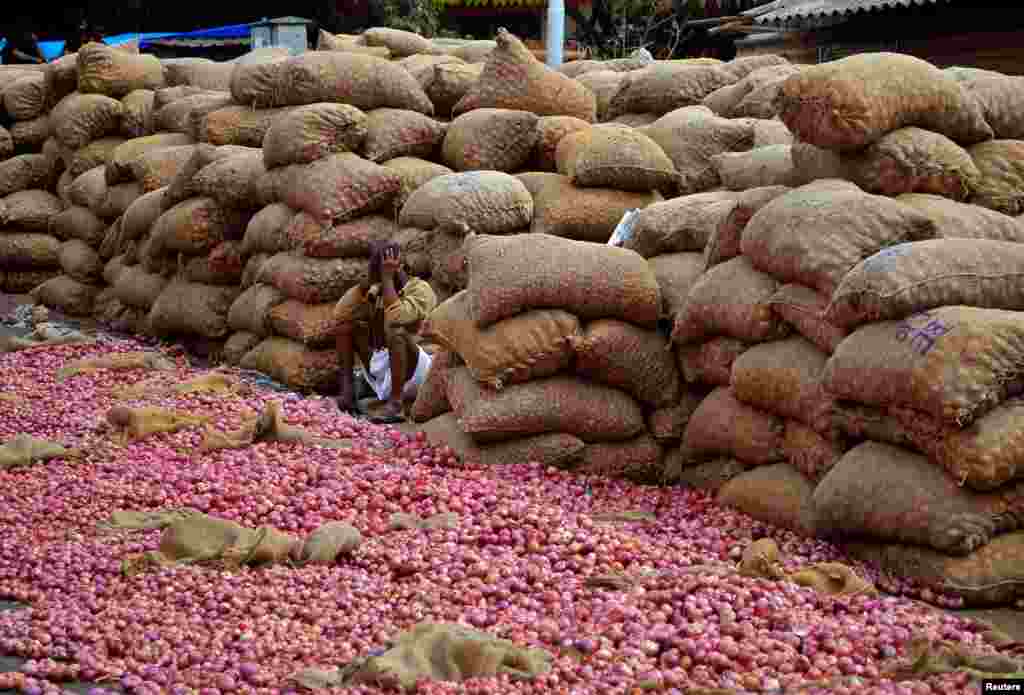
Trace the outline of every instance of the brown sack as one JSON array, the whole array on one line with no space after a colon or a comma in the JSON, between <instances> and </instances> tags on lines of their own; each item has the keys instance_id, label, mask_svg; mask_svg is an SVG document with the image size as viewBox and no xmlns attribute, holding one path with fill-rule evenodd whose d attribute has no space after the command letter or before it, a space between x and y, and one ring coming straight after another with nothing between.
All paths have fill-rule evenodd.
<instances>
[{"instance_id":1,"label":"brown sack","mask_svg":"<svg viewBox=\"0 0 1024 695\"><path fill-rule=\"evenodd\" d=\"M661 482L664 476L663 453L660 445L650 435L644 434L634 439L624 442L589 443L579 454L579 460L570 467L574 473L582 475L598 475L603 477L624 479L643 484L656 484Z\"/></svg>"},{"instance_id":2,"label":"brown sack","mask_svg":"<svg viewBox=\"0 0 1024 695\"><path fill-rule=\"evenodd\" d=\"M458 102L469 93L482 74L485 64L468 64L448 63L433 66L432 71L418 80L433 104L435 115L440 118L447 118L451 117Z\"/></svg>"},{"instance_id":3,"label":"brown sack","mask_svg":"<svg viewBox=\"0 0 1024 695\"><path fill-rule=\"evenodd\" d=\"M524 184L511 175L496 170L447 174L432 178L412 193L401 210L398 221L401 226L429 230L436 229L461 236L471 231L483 234L505 234L529 226L534 214L533 199Z\"/></svg>"},{"instance_id":4,"label":"brown sack","mask_svg":"<svg viewBox=\"0 0 1024 695\"><path fill-rule=\"evenodd\" d=\"M288 338L272 337L264 340L243 357L240 364L241 368L263 372L275 380L292 388L305 392L315 391L332 392L337 386L340 361L335 350L312 350Z\"/></svg>"},{"instance_id":5,"label":"brown sack","mask_svg":"<svg viewBox=\"0 0 1024 695\"><path fill-rule=\"evenodd\" d=\"M639 401L652 408L662 408L678 402L681 394L681 383L673 352L668 341L655 331L643 329L618 320L598 320L587 325L584 334L571 339L576 355L575 370L579 376L626 391Z\"/></svg>"},{"instance_id":6,"label":"brown sack","mask_svg":"<svg viewBox=\"0 0 1024 695\"><path fill-rule=\"evenodd\" d=\"M523 437L486 445L479 445L463 431L455 414L448 413L439 415L425 423L422 428L431 444L436 447L450 447L463 463L488 466L511 465L523 465L531 462L543 466L566 466L577 460L585 446L584 442L570 434L552 433Z\"/></svg>"},{"instance_id":7,"label":"brown sack","mask_svg":"<svg viewBox=\"0 0 1024 695\"><path fill-rule=\"evenodd\" d=\"M596 102L593 94L582 84L541 63L519 39L504 29L499 29L496 39L496 48L492 51L478 80L454 107L453 114L457 115L481 108L521 109L541 116L563 115L576 117L592 123L596 116Z\"/></svg>"},{"instance_id":8,"label":"brown sack","mask_svg":"<svg viewBox=\"0 0 1024 695\"><path fill-rule=\"evenodd\" d=\"M82 241L75 239L63 243L60 248L60 265L66 275L79 282L91 284L97 284L102 278L102 273L104 265L99 256L95 251Z\"/></svg>"},{"instance_id":9,"label":"brown sack","mask_svg":"<svg viewBox=\"0 0 1024 695\"><path fill-rule=\"evenodd\" d=\"M17 120L30 120L38 117L44 113L50 100L47 88L46 76L40 72L35 74L27 74L11 82L0 91L4 109L11 118Z\"/></svg>"},{"instance_id":10,"label":"brown sack","mask_svg":"<svg viewBox=\"0 0 1024 695\"><path fill-rule=\"evenodd\" d=\"M124 238L130 241L139 240L148 234L155 223L163 213L163 197L166 189L162 188L142 195L133 201L125 211L121 223Z\"/></svg>"},{"instance_id":11,"label":"brown sack","mask_svg":"<svg viewBox=\"0 0 1024 695\"><path fill-rule=\"evenodd\" d=\"M575 185L583 187L606 187L621 190L644 192L654 190L673 194L678 188L680 179L672 161L654 140L633 128L616 124L604 124L573 133L563 138L557 146L555 157L558 172L568 177Z\"/></svg>"},{"instance_id":12,"label":"brown sack","mask_svg":"<svg viewBox=\"0 0 1024 695\"><path fill-rule=\"evenodd\" d=\"M67 150L64 156L65 165L74 177L101 165L105 165L111 158L116 148L128 140L118 136L106 136L92 141L83 147L73 151Z\"/></svg>"},{"instance_id":13,"label":"brown sack","mask_svg":"<svg viewBox=\"0 0 1024 695\"><path fill-rule=\"evenodd\" d=\"M703 250L709 239L727 222L735 207L736 194L730 192L716 191L684 196L653 204L641 209L634 225L631 237L624 242L624 247L635 251L647 259L663 254Z\"/></svg>"},{"instance_id":14,"label":"brown sack","mask_svg":"<svg viewBox=\"0 0 1024 695\"><path fill-rule=\"evenodd\" d=\"M372 27L363 31L361 37L365 44L370 47L381 46L387 47L394 58L404 58L417 54L428 53L432 51L433 47L430 40L414 32L384 27Z\"/></svg>"},{"instance_id":15,"label":"brown sack","mask_svg":"<svg viewBox=\"0 0 1024 695\"><path fill-rule=\"evenodd\" d=\"M775 199L753 216L743 234L741 249L755 267L783 282L796 282L831 295L845 274L863 259L892 244L928 238L934 234L934 226L930 219L915 209L888 198L864 193L853 184L835 180L822 180L796 189Z\"/></svg>"},{"instance_id":16,"label":"brown sack","mask_svg":"<svg viewBox=\"0 0 1024 695\"><path fill-rule=\"evenodd\" d=\"M398 218L402 209L412 193L432 179L448 174L454 173L451 169L443 165L414 157L398 157L381 163L398 177L402 185L393 202L393 206Z\"/></svg>"},{"instance_id":17,"label":"brown sack","mask_svg":"<svg viewBox=\"0 0 1024 695\"><path fill-rule=\"evenodd\" d=\"M832 400L824 390L822 383L822 375L829 356L800 335L786 339L754 345L733 362L731 384L737 399L752 406L801 422L820 432L828 431L830 423Z\"/></svg>"},{"instance_id":18,"label":"brown sack","mask_svg":"<svg viewBox=\"0 0 1024 695\"><path fill-rule=\"evenodd\" d=\"M1024 127L1018 115L1024 110L1024 77L1016 76L1006 76L996 73L994 75L966 84L970 94L981 106L985 119L992 129L996 139L1024 139Z\"/></svg>"},{"instance_id":19,"label":"brown sack","mask_svg":"<svg viewBox=\"0 0 1024 695\"><path fill-rule=\"evenodd\" d=\"M790 325L801 335L826 353L831 354L847 335L848 331L826 320L824 316L829 304L829 298L810 288L795 284L788 284L782 286L768 301L772 310L780 319Z\"/></svg>"},{"instance_id":20,"label":"brown sack","mask_svg":"<svg viewBox=\"0 0 1024 695\"><path fill-rule=\"evenodd\" d=\"M233 145L238 146L261 147L266 134L273 123L280 118L300 107L291 107L254 109L249 106L233 104L209 112L203 113L193 125L195 137L197 141L219 146Z\"/></svg>"},{"instance_id":21,"label":"brown sack","mask_svg":"<svg viewBox=\"0 0 1024 695\"><path fill-rule=\"evenodd\" d=\"M1017 216L1024 213L1024 140L993 140L970 147L969 152L980 173L980 177L971 202L1010 215Z\"/></svg>"},{"instance_id":22,"label":"brown sack","mask_svg":"<svg viewBox=\"0 0 1024 695\"><path fill-rule=\"evenodd\" d=\"M602 441L620 441L633 438L643 431L644 423L641 409L633 399L623 392L566 376L557 376L509 386L497 392L479 384L464 367L448 371L448 398L466 433L479 443L502 441L518 437L555 432L572 434L587 442Z\"/></svg>"},{"instance_id":23,"label":"brown sack","mask_svg":"<svg viewBox=\"0 0 1024 695\"><path fill-rule=\"evenodd\" d=\"M366 277L368 265L366 259L316 259L297 256L286 253L279 253L267 260L262 266L257 277L257 282L271 284L285 293L288 297L307 304L317 304L338 301L347 290L361 282Z\"/></svg>"},{"instance_id":24,"label":"brown sack","mask_svg":"<svg viewBox=\"0 0 1024 695\"><path fill-rule=\"evenodd\" d=\"M532 308L562 308L584 320L619 318L645 327L656 324L660 310L660 297L657 281L646 261L635 252L605 245L560 239L549 235L523 234L506 237L476 234L466 239L464 247L471 270L469 280L471 315L480 327L484 327Z\"/></svg>"},{"instance_id":25,"label":"brown sack","mask_svg":"<svg viewBox=\"0 0 1024 695\"><path fill-rule=\"evenodd\" d=\"M344 152L355 152L362 146L367 134L367 115L355 107L344 104L328 104L324 103L297 107L283 113L271 121L262 142L262 151L266 167L271 168L293 164L306 164L329 155Z\"/></svg>"},{"instance_id":26,"label":"brown sack","mask_svg":"<svg viewBox=\"0 0 1024 695\"><path fill-rule=\"evenodd\" d=\"M580 323L575 317L562 310L534 310L500 321L485 329L479 329L471 319L468 293L463 290L439 305L430 315L422 329L424 334L446 349L461 356L473 378L495 389L500 389L508 385L554 375L568 366L573 356L572 339L580 334Z\"/></svg>"},{"instance_id":27,"label":"brown sack","mask_svg":"<svg viewBox=\"0 0 1024 695\"><path fill-rule=\"evenodd\" d=\"M0 274L0 292L17 295L29 293L42 284L62 275L59 269L44 270L10 271Z\"/></svg>"},{"instance_id":28,"label":"brown sack","mask_svg":"<svg viewBox=\"0 0 1024 695\"><path fill-rule=\"evenodd\" d=\"M227 239L236 239L241 237L251 216L246 212L224 208L211 198L191 198L162 214L152 226L151 235L153 247L151 253L161 253L168 251L189 254L200 254L208 251L214 246Z\"/></svg>"},{"instance_id":29,"label":"brown sack","mask_svg":"<svg viewBox=\"0 0 1024 695\"><path fill-rule=\"evenodd\" d=\"M228 313L228 324L231 329L250 333L262 337L268 337L271 332L270 313L273 308L287 300L285 294L273 286L264 284L254 284L243 292L232 304Z\"/></svg>"},{"instance_id":30,"label":"brown sack","mask_svg":"<svg viewBox=\"0 0 1024 695\"><path fill-rule=\"evenodd\" d=\"M278 304L269 310L268 317L271 328L275 334L297 341L311 348L321 348L333 346L337 331L338 323L335 317L335 302L319 304L305 304L291 299Z\"/></svg>"},{"instance_id":31,"label":"brown sack","mask_svg":"<svg viewBox=\"0 0 1024 695\"><path fill-rule=\"evenodd\" d=\"M192 183L198 196L203 196L212 198L225 207L241 209L260 208L254 202L251 192L256 182L265 172L263 153L258 151L220 158L199 170L193 178Z\"/></svg>"},{"instance_id":32,"label":"brown sack","mask_svg":"<svg viewBox=\"0 0 1024 695\"><path fill-rule=\"evenodd\" d=\"M363 149L364 156L371 161L381 162L402 156L415 156L430 159L434 158L445 136L447 126L431 117L409 110L383 108L371 110L367 115L366 124L367 132Z\"/></svg>"},{"instance_id":33,"label":"brown sack","mask_svg":"<svg viewBox=\"0 0 1024 695\"><path fill-rule=\"evenodd\" d=\"M854 158L855 183L868 192L892 196L910 192L931 193L962 201L969 198L978 184L981 174L968 152L945 136L915 127L905 127L884 136Z\"/></svg>"},{"instance_id":34,"label":"brown sack","mask_svg":"<svg viewBox=\"0 0 1024 695\"><path fill-rule=\"evenodd\" d=\"M252 350L262 341L261 337L251 333L241 331L232 334L225 343L221 353L224 363L230 366L238 366L246 353Z\"/></svg>"},{"instance_id":35,"label":"brown sack","mask_svg":"<svg viewBox=\"0 0 1024 695\"><path fill-rule=\"evenodd\" d=\"M73 93L64 98L56 105L51 113L51 119L54 125L54 134L63 147L76 150L87 145L91 141L118 131L123 111L122 104L115 99L97 94L83 94Z\"/></svg>"},{"instance_id":36,"label":"brown sack","mask_svg":"<svg viewBox=\"0 0 1024 695\"><path fill-rule=\"evenodd\" d=\"M100 203L94 210L99 217L105 219L120 219L127 210L143 193L142 183L136 182L128 182L108 187L105 195Z\"/></svg>"},{"instance_id":37,"label":"brown sack","mask_svg":"<svg viewBox=\"0 0 1024 695\"><path fill-rule=\"evenodd\" d=\"M547 174L547 179L533 194L534 206L533 221L530 230L534 233L540 233L596 243L607 243L625 213L633 209L641 209L662 199L656 192L636 192L606 188L584 188L573 185L568 177L557 174Z\"/></svg>"},{"instance_id":38,"label":"brown sack","mask_svg":"<svg viewBox=\"0 0 1024 695\"><path fill-rule=\"evenodd\" d=\"M8 227L27 232L49 232L51 220L64 210L64 204L56 195L44 190L27 190L14 193L0 199L0 227Z\"/></svg>"},{"instance_id":39,"label":"brown sack","mask_svg":"<svg viewBox=\"0 0 1024 695\"><path fill-rule=\"evenodd\" d=\"M692 460L706 459L715 456L729 456L754 465L765 465L783 460L784 419L740 402L729 387L719 387L705 398L691 416L683 437L683 452Z\"/></svg>"},{"instance_id":40,"label":"brown sack","mask_svg":"<svg viewBox=\"0 0 1024 695\"><path fill-rule=\"evenodd\" d=\"M1013 518L1019 513L1024 489L1017 485L1004 488L998 493L975 493L960 487L955 479L920 455L887 444L867 442L850 450L823 479L814 493L814 509L819 532L833 535L860 536L880 541L925 546L952 555L966 555L985 545L1000 533L1017 530L1020 523Z\"/></svg>"},{"instance_id":41,"label":"brown sack","mask_svg":"<svg viewBox=\"0 0 1024 695\"><path fill-rule=\"evenodd\" d=\"M755 269L746 256L740 256L708 270L692 287L683 311L676 318L672 334L673 341L679 343L697 342L709 336L724 335L751 343L783 338L788 330L772 313L769 301L778 289L778 283L770 276Z\"/></svg>"},{"instance_id":42,"label":"brown sack","mask_svg":"<svg viewBox=\"0 0 1024 695\"><path fill-rule=\"evenodd\" d=\"M735 200L735 205L727 216L723 224L718 224L712 232L704 248L704 260L707 269L740 255L742 235L750 219L762 208L776 198L788 192L791 188L784 186L767 186L754 188L738 194Z\"/></svg>"},{"instance_id":43,"label":"brown sack","mask_svg":"<svg viewBox=\"0 0 1024 695\"><path fill-rule=\"evenodd\" d=\"M734 459L720 458L692 465L685 459L682 451L676 449L666 454L665 473L665 483L677 483L683 487L706 491L715 495L728 481L740 475L749 468L746 465Z\"/></svg>"},{"instance_id":44,"label":"brown sack","mask_svg":"<svg viewBox=\"0 0 1024 695\"><path fill-rule=\"evenodd\" d=\"M28 121L18 121L11 125L9 132L15 148L21 151L38 151L53 134L53 124L48 113Z\"/></svg>"},{"instance_id":45,"label":"brown sack","mask_svg":"<svg viewBox=\"0 0 1024 695\"><path fill-rule=\"evenodd\" d=\"M313 258L335 258L370 257L373 244L392 240L399 233L399 227L394 221L384 216L372 215L329 227L324 227L305 212L298 212L283 230L290 247L303 255Z\"/></svg>"},{"instance_id":46,"label":"brown sack","mask_svg":"<svg viewBox=\"0 0 1024 695\"><path fill-rule=\"evenodd\" d=\"M232 103L230 95L222 92L203 92L176 100L160 108L154 115L154 123L157 130L162 131L180 133L195 137L199 127L205 115L218 109L228 106Z\"/></svg>"},{"instance_id":47,"label":"brown sack","mask_svg":"<svg viewBox=\"0 0 1024 695\"><path fill-rule=\"evenodd\" d=\"M59 172L54 161L42 154L15 155L0 162L0 196L5 196L15 192L36 188L48 189L56 182Z\"/></svg>"},{"instance_id":48,"label":"brown sack","mask_svg":"<svg viewBox=\"0 0 1024 695\"><path fill-rule=\"evenodd\" d=\"M652 411L647 418L648 431L659 443L664 444L670 442L678 443L682 438L690 418L706 395L705 390L683 386L680 400L672 405Z\"/></svg>"},{"instance_id":49,"label":"brown sack","mask_svg":"<svg viewBox=\"0 0 1024 695\"><path fill-rule=\"evenodd\" d=\"M25 270L54 268L59 267L59 258L60 242L47 234L6 232L0 234L0 266L6 270Z\"/></svg>"},{"instance_id":50,"label":"brown sack","mask_svg":"<svg viewBox=\"0 0 1024 695\"><path fill-rule=\"evenodd\" d=\"M157 134L134 138L123 143L115 149L107 163L106 170L106 182L112 184L132 180L133 172L131 165L138 157L153 151L168 148L177 148L192 145L192 138L187 135L176 133L157 133Z\"/></svg>"},{"instance_id":51,"label":"brown sack","mask_svg":"<svg viewBox=\"0 0 1024 695\"><path fill-rule=\"evenodd\" d=\"M181 275L187 282L220 286L239 286L244 270L245 262L239 250L240 243L236 241L225 241L214 247L209 254L192 258L185 263Z\"/></svg>"},{"instance_id":52,"label":"brown sack","mask_svg":"<svg viewBox=\"0 0 1024 695\"><path fill-rule=\"evenodd\" d=\"M72 206L51 218L48 232L60 240L65 241L72 239L78 239L93 247L98 247L102 241L108 225L87 208L79 206Z\"/></svg>"},{"instance_id":53,"label":"brown sack","mask_svg":"<svg viewBox=\"0 0 1024 695\"><path fill-rule=\"evenodd\" d=\"M833 295L824 319L849 330L867 322L901 319L936 307L957 305L1017 311L1024 310L1024 246L1016 242L975 239L937 239L896 245L885 249L864 260L846 275Z\"/></svg>"},{"instance_id":54,"label":"brown sack","mask_svg":"<svg viewBox=\"0 0 1024 695\"><path fill-rule=\"evenodd\" d=\"M159 60L152 55L132 54L99 43L91 42L81 47L78 52L78 90L84 94L93 93L120 98L137 89L157 89L164 86L163 68Z\"/></svg>"},{"instance_id":55,"label":"brown sack","mask_svg":"<svg viewBox=\"0 0 1024 695\"><path fill-rule=\"evenodd\" d=\"M438 230L432 232L428 250L430 261L430 279L434 282L439 283L453 292L466 289L468 282L468 268L463 237Z\"/></svg>"},{"instance_id":56,"label":"brown sack","mask_svg":"<svg viewBox=\"0 0 1024 695\"><path fill-rule=\"evenodd\" d=\"M824 379L826 389L838 398L876 406L895 406L915 409L945 423L962 427L989 411L1005 399L1013 383L1021 379L1024 366L1024 313L955 306L938 308L900 321L889 321L862 326L839 345L826 367Z\"/></svg>"},{"instance_id":57,"label":"brown sack","mask_svg":"<svg viewBox=\"0 0 1024 695\"><path fill-rule=\"evenodd\" d=\"M265 207L254 215L248 223L243 240L242 251L247 255L262 253L274 254L280 252L292 250L292 243L285 231L297 213L285 204L275 203Z\"/></svg>"},{"instance_id":58,"label":"brown sack","mask_svg":"<svg viewBox=\"0 0 1024 695\"><path fill-rule=\"evenodd\" d=\"M779 463L771 466L760 466L737 476L725 483L717 493L716 502L721 505L737 509L759 521L790 530L804 536L813 537L816 531L811 499L815 488L802 474L788 463Z\"/></svg>"},{"instance_id":59,"label":"brown sack","mask_svg":"<svg viewBox=\"0 0 1024 695\"><path fill-rule=\"evenodd\" d=\"M897 200L917 209L932 220L936 228L935 238L968 238L1007 241L1024 242L1024 221L978 205L961 203L936 195L911 193L898 196Z\"/></svg>"},{"instance_id":60,"label":"brown sack","mask_svg":"<svg viewBox=\"0 0 1024 695\"><path fill-rule=\"evenodd\" d=\"M648 260L649 265L659 285L661 298L661 317L672 319L683 309L686 300L693 286L704 272L704 258L698 253L671 253L657 256Z\"/></svg>"},{"instance_id":61,"label":"brown sack","mask_svg":"<svg viewBox=\"0 0 1024 695\"><path fill-rule=\"evenodd\" d=\"M772 145L743 152L727 152L715 155L710 158L711 164L715 169L723 187L729 190L738 191L767 186L794 186L803 182L803 174L794 165L791 145Z\"/></svg>"},{"instance_id":62,"label":"brown sack","mask_svg":"<svg viewBox=\"0 0 1024 695\"><path fill-rule=\"evenodd\" d=\"M685 381L691 384L703 384L709 386L729 386L732 378L732 367L736 359L752 346L734 338L721 336L696 344L676 346L677 363Z\"/></svg>"},{"instance_id":63,"label":"brown sack","mask_svg":"<svg viewBox=\"0 0 1024 695\"><path fill-rule=\"evenodd\" d=\"M78 317L89 317L93 312L94 302L102 288L95 285L81 283L66 275L60 275L35 287L30 293L35 301L69 316Z\"/></svg>"},{"instance_id":64,"label":"brown sack","mask_svg":"<svg viewBox=\"0 0 1024 695\"><path fill-rule=\"evenodd\" d=\"M782 84L776 101L781 119L803 141L829 149L855 149L875 142L885 135L904 126L916 126L940 133L962 144L972 144L992 137L992 130L985 121L978 103L951 78L929 63L909 55L881 52L855 55L827 63L808 67L790 77Z\"/></svg>"},{"instance_id":65,"label":"brown sack","mask_svg":"<svg viewBox=\"0 0 1024 695\"><path fill-rule=\"evenodd\" d=\"M13 139L9 130L0 126L0 161L5 160L13 156L15 149Z\"/></svg>"},{"instance_id":66,"label":"brown sack","mask_svg":"<svg viewBox=\"0 0 1024 695\"><path fill-rule=\"evenodd\" d=\"M72 204L78 206L86 207L99 217L99 210L107 195L108 190L103 167L97 167L74 179L67 192Z\"/></svg>"},{"instance_id":67,"label":"brown sack","mask_svg":"<svg viewBox=\"0 0 1024 695\"><path fill-rule=\"evenodd\" d=\"M625 77L625 73L605 69L592 71L578 76L575 79L586 87L595 95L596 119L599 122L609 122L608 111L612 100L618 92ZM658 116L652 115L652 121ZM582 61L574 61L571 65Z\"/></svg>"},{"instance_id":68,"label":"brown sack","mask_svg":"<svg viewBox=\"0 0 1024 695\"><path fill-rule=\"evenodd\" d=\"M114 286L115 297L126 306L141 309L148 311L169 283L168 279L160 275L146 272L141 266L128 266L120 273Z\"/></svg>"},{"instance_id":69,"label":"brown sack","mask_svg":"<svg viewBox=\"0 0 1024 695\"><path fill-rule=\"evenodd\" d=\"M132 179L142 184L143 192L150 192L170 185L179 171L185 167L195 152L194 146L188 145L179 147L167 147L150 150L140 155L131 161L128 166Z\"/></svg>"},{"instance_id":70,"label":"brown sack","mask_svg":"<svg viewBox=\"0 0 1024 695\"><path fill-rule=\"evenodd\" d=\"M570 116L545 116L538 119L538 138L531 161L531 169L538 171L557 172L556 153L559 142L567 136L573 133L589 129L591 124L578 118Z\"/></svg>"},{"instance_id":71,"label":"brown sack","mask_svg":"<svg viewBox=\"0 0 1024 695\"><path fill-rule=\"evenodd\" d=\"M618 92L609 103L607 117L613 118L626 113L648 113L666 114L676 109L700 104L705 97L717 89L736 81L736 78L717 65L699 65L659 61L649 66L627 73Z\"/></svg>"},{"instance_id":72,"label":"brown sack","mask_svg":"<svg viewBox=\"0 0 1024 695\"><path fill-rule=\"evenodd\" d=\"M150 324L157 335L165 337L184 335L195 335L211 339L224 338L230 332L227 325L227 316L230 306L241 293L238 287L219 287L188 282L174 281L167 286L154 303L150 310L149 319Z\"/></svg>"},{"instance_id":73,"label":"brown sack","mask_svg":"<svg viewBox=\"0 0 1024 695\"><path fill-rule=\"evenodd\" d=\"M426 378L417 391L416 398L410 409L410 418L417 423L424 423L439 417L451 411L447 396L447 376L449 368L457 362L458 356L446 350L439 350L433 354L430 367ZM455 422L454 425L461 437L465 436Z\"/></svg>"},{"instance_id":74,"label":"brown sack","mask_svg":"<svg viewBox=\"0 0 1024 695\"><path fill-rule=\"evenodd\" d=\"M823 435L795 420L787 420L785 428L783 451L786 460L810 481L817 482L837 464L845 453L847 448L839 438Z\"/></svg>"},{"instance_id":75,"label":"brown sack","mask_svg":"<svg viewBox=\"0 0 1024 695\"><path fill-rule=\"evenodd\" d=\"M457 171L493 170L507 172L516 171L528 162L539 137L537 115L526 111L480 107L459 116L449 124L442 146L442 160L448 166Z\"/></svg>"}]
</instances>

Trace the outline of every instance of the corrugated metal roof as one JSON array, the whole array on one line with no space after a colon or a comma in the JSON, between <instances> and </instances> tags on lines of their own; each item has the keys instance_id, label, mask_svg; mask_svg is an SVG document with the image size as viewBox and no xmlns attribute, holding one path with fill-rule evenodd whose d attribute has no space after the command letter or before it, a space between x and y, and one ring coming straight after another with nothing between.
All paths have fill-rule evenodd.
<instances>
[{"instance_id":1,"label":"corrugated metal roof","mask_svg":"<svg viewBox=\"0 0 1024 695\"><path fill-rule=\"evenodd\" d=\"M819 22L823 20L844 20L855 14L945 3L950 0L777 0L744 13L753 16L756 23L777 25L793 25Z\"/></svg>"}]
</instances>

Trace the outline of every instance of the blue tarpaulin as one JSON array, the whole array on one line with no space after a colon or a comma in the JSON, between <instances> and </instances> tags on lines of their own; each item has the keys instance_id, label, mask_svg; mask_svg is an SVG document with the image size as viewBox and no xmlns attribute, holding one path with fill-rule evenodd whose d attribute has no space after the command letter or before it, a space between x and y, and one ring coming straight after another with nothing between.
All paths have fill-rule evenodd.
<instances>
[{"instance_id":1,"label":"blue tarpaulin","mask_svg":"<svg viewBox=\"0 0 1024 695\"><path fill-rule=\"evenodd\" d=\"M48 61L52 60L62 55L66 42L64 41L44 41L39 43L40 48L43 55ZM7 39L0 39L0 52L6 47Z\"/></svg>"},{"instance_id":2,"label":"blue tarpaulin","mask_svg":"<svg viewBox=\"0 0 1024 695\"><path fill-rule=\"evenodd\" d=\"M212 40L229 40L250 39L250 23L246 23L180 33L168 34L157 37L163 41L175 41L179 40L186 41L199 39ZM140 47L144 46L152 40L142 39Z\"/></svg>"},{"instance_id":3,"label":"blue tarpaulin","mask_svg":"<svg viewBox=\"0 0 1024 695\"><path fill-rule=\"evenodd\" d=\"M103 42L109 45L119 45L138 40L141 48L155 40L165 39L174 40L191 40L196 39L217 40L246 39L250 38L250 24L246 23L198 30L190 32L170 32L128 33L104 37ZM40 41L39 45L44 57L50 62L63 54L66 41ZM6 38L0 38L0 52L6 45Z\"/></svg>"}]
</instances>

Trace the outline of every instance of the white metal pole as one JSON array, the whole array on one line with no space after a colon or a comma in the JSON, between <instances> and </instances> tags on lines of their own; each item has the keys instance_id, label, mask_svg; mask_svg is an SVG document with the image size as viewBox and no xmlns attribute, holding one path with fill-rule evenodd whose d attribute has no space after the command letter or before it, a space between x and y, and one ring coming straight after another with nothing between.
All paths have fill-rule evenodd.
<instances>
[{"instance_id":1,"label":"white metal pole","mask_svg":"<svg viewBox=\"0 0 1024 695\"><path fill-rule=\"evenodd\" d=\"M564 0L548 0L547 21L546 62L549 67L556 68L563 64L563 51L565 31L565 11Z\"/></svg>"}]
</instances>

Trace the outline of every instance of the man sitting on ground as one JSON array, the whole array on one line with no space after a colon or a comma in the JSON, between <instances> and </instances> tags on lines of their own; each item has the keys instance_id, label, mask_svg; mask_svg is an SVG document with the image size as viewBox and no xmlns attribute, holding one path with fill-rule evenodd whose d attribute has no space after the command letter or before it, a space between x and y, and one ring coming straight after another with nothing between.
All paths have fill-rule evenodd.
<instances>
[{"instance_id":1,"label":"man sitting on ground","mask_svg":"<svg viewBox=\"0 0 1024 695\"><path fill-rule=\"evenodd\" d=\"M339 393L337 404L343 412L355 413L354 364L356 354L361 359L368 380L380 399L386 402L383 411L374 421L384 423L397 423L403 420L403 402L413 399L429 368L431 358L419 346L417 337L422 323L437 305L437 297L428 283L401 270L400 248L394 243L374 244L370 257L368 278L361 284L349 290L338 303L335 310L337 324L336 345L340 360ZM374 369L386 357L387 369Z\"/></svg>"}]
</instances>

